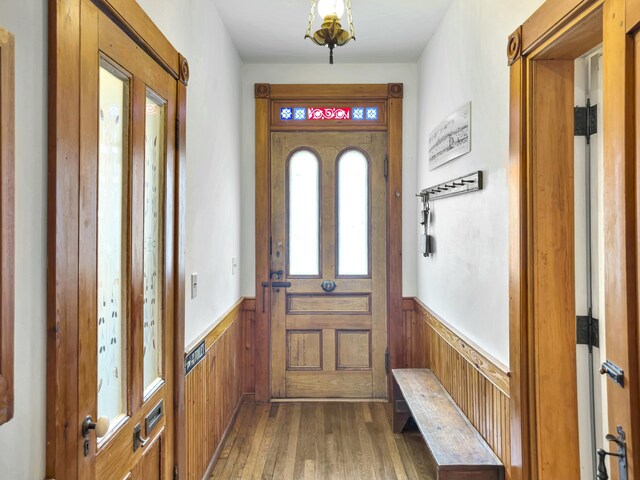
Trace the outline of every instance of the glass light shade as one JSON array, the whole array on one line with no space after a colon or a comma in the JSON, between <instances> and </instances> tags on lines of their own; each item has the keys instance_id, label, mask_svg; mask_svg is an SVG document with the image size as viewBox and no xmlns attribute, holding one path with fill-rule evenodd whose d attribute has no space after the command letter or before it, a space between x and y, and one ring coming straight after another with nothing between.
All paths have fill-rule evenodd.
<instances>
[{"instance_id":1,"label":"glass light shade","mask_svg":"<svg viewBox=\"0 0 640 480\"><path fill-rule=\"evenodd\" d=\"M324 18L329 15L335 14L340 19L344 13L345 9L344 0L319 0L318 5L318 12L321 17Z\"/></svg>"}]
</instances>

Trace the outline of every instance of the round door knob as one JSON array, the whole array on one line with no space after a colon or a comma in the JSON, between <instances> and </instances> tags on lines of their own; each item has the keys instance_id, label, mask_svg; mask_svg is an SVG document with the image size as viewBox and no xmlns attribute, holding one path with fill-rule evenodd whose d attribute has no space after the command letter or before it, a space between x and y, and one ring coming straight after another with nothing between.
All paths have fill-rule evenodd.
<instances>
[{"instance_id":1,"label":"round door knob","mask_svg":"<svg viewBox=\"0 0 640 480\"><path fill-rule=\"evenodd\" d=\"M324 291L329 292L333 291L336 287L336 286L335 282L328 280L326 280L322 282L321 287Z\"/></svg>"},{"instance_id":2,"label":"round door knob","mask_svg":"<svg viewBox=\"0 0 640 480\"><path fill-rule=\"evenodd\" d=\"M104 437L109 431L110 421L108 417L104 416L99 417L97 422L93 422L91 416L87 416L84 421L82 425L82 433L84 437L88 437L90 430L95 430L96 434L98 438Z\"/></svg>"},{"instance_id":3,"label":"round door knob","mask_svg":"<svg viewBox=\"0 0 640 480\"><path fill-rule=\"evenodd\" d=\"M99 438L103 437L108 433L110 425L110 421L108 417L106 416L102 416L97 419L95 430L96 434L96 436Z\"/></svg>"}]
</instances>

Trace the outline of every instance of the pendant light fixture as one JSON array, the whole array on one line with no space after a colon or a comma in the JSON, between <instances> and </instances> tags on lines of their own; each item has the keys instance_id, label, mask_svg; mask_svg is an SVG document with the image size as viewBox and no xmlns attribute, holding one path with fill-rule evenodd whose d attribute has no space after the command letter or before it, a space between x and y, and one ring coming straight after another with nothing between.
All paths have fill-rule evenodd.
<instances>
[{"instance_id":1,"label":"pendant light fixture","mask_svg":"<svg viewBox=\"0 0 640 480\"><path fill-rule=\"evenodd\" d=\"M311 0L311 8L308 20L308 26L305 38L309 38L316 44L320 46L328 46L330 51L330 64L333 64L333 51L335 47L344 45L352 39L355 41L355 35L352 17L351 4L351 0ZM316 6L320 17L324 19L320 29L312 33L313 22L315 17L315 12ZM349 31L343 30L340 21L345 12L345 6L346 8Z\"/></svg>"}]
</instances>

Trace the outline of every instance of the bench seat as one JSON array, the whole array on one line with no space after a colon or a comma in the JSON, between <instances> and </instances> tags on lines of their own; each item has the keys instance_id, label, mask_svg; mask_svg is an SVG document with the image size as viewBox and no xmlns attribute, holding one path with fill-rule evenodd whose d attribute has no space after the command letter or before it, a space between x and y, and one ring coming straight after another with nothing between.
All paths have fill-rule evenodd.
<instances>
[{"instance_id":1,"label":"bench seat","mask_svg":"<svg viewBox=\"0 0 640 480\"><path fill-rule=\"evenodd\" d=\"M504 467L498 458L448 394L431 370L427 369L394 369L392 373L393 377L393 431L398 434L402 431L409 417L413 418L433 457L437 470L437 480L469 479L478 480L504 480Z\"/></svg>"}]
</instances>

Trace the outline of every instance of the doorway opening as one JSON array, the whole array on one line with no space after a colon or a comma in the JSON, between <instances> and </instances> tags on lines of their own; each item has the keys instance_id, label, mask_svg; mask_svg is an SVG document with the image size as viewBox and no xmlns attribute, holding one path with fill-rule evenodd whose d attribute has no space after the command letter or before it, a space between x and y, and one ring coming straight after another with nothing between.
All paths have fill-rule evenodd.
<instances>
[{"instance_id":1,"label":"doorway opening","mask_svg":"<svg viewBox=\"0 0 640 480\"><path fill-rule=\"evenodd\" d=\"M599 372L600 366L606 359L605 347L604 288L604 232L603 217L604 203L603 180L604 161L603 140L603 105L602 74L603 50L601 45L575 61L574 89L575 93L574 148L575 157L574 172L576 314L577 343L576 347L579 439L580 457L580 475L583 480L590 480L596 477L597 467L597 457L594 453L600 448L608 448L604 441L607 428L606 409L606 391Z\"/></svg>"},{"instance_id":2,"label":"doorway opening","mask_svg":"<svg viewBox=\"0 0 640 480\"><path fill-rule=\"evenodd\" d=\"M549 0L510 37L508 52L511 78L510 175L511 258L510 278L511 450L512 478L594 478L594 469L615 478L633 478L640 460L635 446L640 425L638 394L637 194L638 188L634 108L638 98L637 78L640 13L617 0L583 2L578 6ZM576 315L582 318L588 344L577 346ZM584 137L574 138L574 130L581 122L594 143L586 150ZM599 326L599 347L594 347L594 318L606 318L606 329ZM578 113L574 108L578 97L581 105L598 105ZM598 369L603 375L598 379L593 376ZM598 380L603 394L600 402Z\"/></svg>"},{"instance_id":3,"label":"doorway opening","mask_svg":"<svg viewBox=\"0 0 640 480\"><path fill-rule=\"evenodd\" d=\"M402 333L402 84L326 85L280 85L256 84L256 305L255 388L257 401L298 398L388 398L390 368L403 365Z\"/></svg>"}]
</instances>

